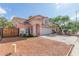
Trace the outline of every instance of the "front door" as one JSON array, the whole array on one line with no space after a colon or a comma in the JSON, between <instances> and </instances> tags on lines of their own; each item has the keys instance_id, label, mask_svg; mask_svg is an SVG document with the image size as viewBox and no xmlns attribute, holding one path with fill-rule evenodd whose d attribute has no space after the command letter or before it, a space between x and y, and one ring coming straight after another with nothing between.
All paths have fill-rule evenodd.
<instances>
[{"instance_id":1,"label":"front door","mask_svg":"<svg viewBox=\"0 0 79 59\"><path fill-rule=\"evenodd\" d=\"M40 34L40 25L38 24L36 24L36 36L39 36Z\"/></svg>"}]
</instances>

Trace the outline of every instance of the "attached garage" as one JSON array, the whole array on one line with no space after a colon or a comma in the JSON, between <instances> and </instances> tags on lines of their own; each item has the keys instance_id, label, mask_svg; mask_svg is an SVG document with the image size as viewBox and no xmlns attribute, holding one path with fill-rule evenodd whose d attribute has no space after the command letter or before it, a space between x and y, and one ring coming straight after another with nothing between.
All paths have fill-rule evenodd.
<instances>
[{"instance_id":1,"label":"attached garage","mask_svg":"<svg viewBox=\"0 0 79 59\"><path fill-rule=\"evenodd\" d=\"M52 32L52 28L40 28L40 35L49 34L53 33Z\"/></svg>"}]
</instances>

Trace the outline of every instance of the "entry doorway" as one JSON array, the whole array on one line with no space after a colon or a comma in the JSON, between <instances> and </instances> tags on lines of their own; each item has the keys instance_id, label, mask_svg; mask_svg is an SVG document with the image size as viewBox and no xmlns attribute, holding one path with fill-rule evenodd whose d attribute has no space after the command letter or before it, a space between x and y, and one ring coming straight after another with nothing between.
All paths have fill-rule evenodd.
<instances>
[{"instance_id":1,"label":"entry doorway","mask_svg":"<svg viewBox=\"0 0 79 59\"><path fill-rule=\"evenodd\" d=\"M40 34L40 25L38 24L36 24L36 36L39 36Z\"/></svg>"}]
</instances>

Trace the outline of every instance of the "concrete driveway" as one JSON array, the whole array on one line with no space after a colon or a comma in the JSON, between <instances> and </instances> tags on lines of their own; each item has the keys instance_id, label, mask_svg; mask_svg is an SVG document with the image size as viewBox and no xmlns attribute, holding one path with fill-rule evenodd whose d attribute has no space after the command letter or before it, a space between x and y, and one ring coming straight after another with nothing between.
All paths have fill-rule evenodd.
<instances>
[{"instance_id":1,"label":"concrete driveway","mask_svg":"<svg viewBox=\"0 0 79 59\"><path fill-rule=\"evenodd\" d=\"M40 37L46 38L52 40L60 41L61 42L65 42L67 44L74 44L74 47L71 53L71 56L79 56L79 38L75 36L71 36L61 35L53 34L49 34L51 35L45 35Z\"/></svg>"}]
</instances>

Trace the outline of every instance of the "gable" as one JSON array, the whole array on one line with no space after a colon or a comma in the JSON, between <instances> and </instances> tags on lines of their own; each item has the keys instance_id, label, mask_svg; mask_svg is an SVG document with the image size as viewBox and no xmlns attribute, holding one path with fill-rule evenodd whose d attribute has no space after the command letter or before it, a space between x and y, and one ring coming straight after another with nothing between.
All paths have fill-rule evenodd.
<instances>
[{"instance_id":1,"label":"gable","mask_svg":"<svg viewBox=\"0 0 79 59\"><path fill-rule=\"evenodd\" d=\"M31 18L27 19L31 21L36 20L43 20L44 18L48 18L40 15L36 15L38 16L32 16Z\"/></svg>"},{"instance_id":2,"label":"gable","mask_svg":"<svg viewBox=\"0 0 79 59\"><path fill-rule=\"evenodd\" d=\"M23 23L27 20L26 19L17 17L13 17L12 22L14 23L18 22L16 23Z\"/></svg>"}]
</instances>

